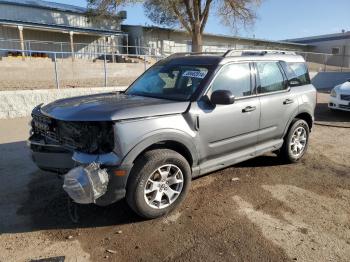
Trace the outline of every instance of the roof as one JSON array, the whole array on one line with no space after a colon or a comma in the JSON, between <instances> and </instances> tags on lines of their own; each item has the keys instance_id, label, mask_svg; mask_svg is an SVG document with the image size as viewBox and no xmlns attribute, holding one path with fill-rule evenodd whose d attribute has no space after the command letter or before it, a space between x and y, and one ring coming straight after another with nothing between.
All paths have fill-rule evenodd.
<instances>
[{"instance_id":1,"label":"roof","mask_svg":"<svg viewBox=\"0 0 350 262\"><path fill-rule=\"evenodd\" d=\"M330 41L337 40L350 39L350 31L346 31L348 32L341 33L329 34L313 36L300 38L290 39L284 40L284 41L296 43L301 43L305 44L319 42Z\"/></svg>"},{"instance_id":2,"label":"roof","mask_svg":"<svg viewBox=\"0 0 350 262\"><path fill-rule=\"evenodd\" d=\"M17 25L25 26L29 28L34 28L51 31L73 31L77 33L87 33L101 35L101 34L108 35L123 35L124 33L118 30L99 29L89 28L83 28L67 26L63 25L53 24L49 24L37 23L21 21L12 21L4 19L0 19L0 24L2 24L10 26L19 26Z\"/></svg>"},{"instance_id":3,"label":"roof","mask_svg":"<svg viewBox=\"0 0 350 262\"><path fill-rule=\"evenodd\" d=\"M0 4L4 4L15 5L31 7L39 8L50 9L67 12L78 13L82 14L86 12L88 10L85 8L67 4L64 4L46 1L40 0L0 0Z\"/></svg>"},{"instance_id":4,"label":"roof","mask_svg":"<svg viewBox=\"0 0 350 262\"><path fill-rule=\"evenodd\" d=\"M307 44L299 43L295 43L287 41L278 41L263 39L244 37L231 35L219 34L208 33L204 33L204 36L212 36L226 38L233 39L250 41L259 42L263 42L279 44L293 45L296 46L304 47L308 46ZM160 27L156 26L149 26L133 25L129 25L123 24L122 27L142 27L143 29L152 30L160 30L171 31L181 33L186 33L186 31L178 29Z\"/></svg>"}]
</instances>

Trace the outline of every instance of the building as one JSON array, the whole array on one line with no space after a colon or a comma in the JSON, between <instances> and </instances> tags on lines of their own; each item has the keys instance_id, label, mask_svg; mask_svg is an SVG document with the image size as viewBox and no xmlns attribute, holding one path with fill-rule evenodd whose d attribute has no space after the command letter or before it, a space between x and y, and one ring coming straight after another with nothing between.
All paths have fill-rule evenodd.
<instances>
[{"instance_id":1,"label":"building","mask_svg":"<svg viewBox=\"0 0 350 262\"><path fill-rule=\"evenodd\" d=\"M123 32L128 34L130 48L128 49L133 53L143 54L145 50L141 48L134 48L138 46L143 46L152 48L158 50L159 53L164 54L170 54L176 52L191 52L191 38L187 32L180 30L150 26L128 25L122 25L121 28ZM247 49L251 48L258 49L278 49L302 51L308 51L308 45L303 43L294 43L283 41L272 41L260 39L216 34L209 34L207 33L203 35L203 51L214 52L227 51L225 50L234 48L239 49Z\"/></svg>"},{"instance_id":2,"label":"building","mask_svg":"<svg viewBox=\"0 0 350 262\"><path fill-rule=\"evenodd\" d=\"M350 31L333 34L321 35L301 38L289 39L284 41L296 43L305 44L310 46L312 52L319 53L332 54L328 56L321 56L313 55L307 60L317 63L324 63L330 65L341 67L350 67Z\"/></svg>"},{"instance_id":3,"label":"building","mask_svg":"<svg viewBox=\"0 0 350 262\"><path fill-rule=\"evenodd\" d=\"M151 26L121 25L126 16L126 12L122 11L117 14L116 19L110 20L92 19L88 17L86 8L40 0L0 0L0 58L9 55L24 57L29 56L52 57L53 55L50 51L58 52L58 56L64 58L68 57L77 58L102 58L105 53L115 61L115 54L158 55L168 55L175 52L184 52L191 51L191 37L185 31ZM260 39L214 34L203 34L203 51L216 52L233 48L242 49L248 48L265 49L282 49L302 51L308 51L309 46L305 43L295 43L283 41L272 41Z\"/></svg>"},{"instance_id":4,"label":"building","mask_svg":"<svg viewBox=\"0 0 350 262\"><path fill-rule=\"evenodd\" d=\"M85 8L39 0L0 0L0 48L4 49L48 51L79 53L86 52L103 52L105 45L117 45L124 40L121 38L124 36L120 26L121 22L126 18L126 12L119 12L117 21L103 20L96 21L87 17Z\"/></svg>"}]
</instances>

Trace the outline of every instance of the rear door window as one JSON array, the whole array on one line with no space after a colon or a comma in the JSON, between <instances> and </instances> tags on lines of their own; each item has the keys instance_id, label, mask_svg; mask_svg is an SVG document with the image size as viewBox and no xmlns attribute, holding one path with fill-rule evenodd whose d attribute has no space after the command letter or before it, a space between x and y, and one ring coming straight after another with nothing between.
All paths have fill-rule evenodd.
<instances>
[{"instance_id":1,"label":"rear door window","mask_svg":"<svg viewBox=\"0 0 350 262\"><path fill-rule=\"evenodd\" d=\"M278 62L273 62L269 61L267 62L256 62L256 66L259 80L260 81L260 85L258 87L258 93L267 93L279 91L286 89L286 86L285 81Z\"/></svg>"},{"instance_id":2,"label":"rear door window","mask_svg":"<svg viewBox=\"0 0 350 262\"><path fill-rule=\"evenodd\" d=\"M285 72L288 79L289 80L296 78L301 82L301 86L302 85L310 84L310 79L308 71L308 69L305 63L296 63L286 62L282 61L281 63L282 67Z\"/></svg>"}]
</instances>

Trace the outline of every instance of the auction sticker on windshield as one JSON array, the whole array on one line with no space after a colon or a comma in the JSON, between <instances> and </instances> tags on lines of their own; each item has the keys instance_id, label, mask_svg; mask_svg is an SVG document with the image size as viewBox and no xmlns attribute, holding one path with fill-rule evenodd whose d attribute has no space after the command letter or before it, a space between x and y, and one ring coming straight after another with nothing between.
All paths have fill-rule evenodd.
<instances>
[{"instance_id":1,"label":"auction sticker on windshield","mask_svg":"<svg viewBox=\"0 0 350 262\"><path fill-rule=\"evenodd\" d=\"M185 71L183 74L184 77L188 77L197 78L203 79L206 76L207 72L199 71Z\"/></svg>"}]
</instances>

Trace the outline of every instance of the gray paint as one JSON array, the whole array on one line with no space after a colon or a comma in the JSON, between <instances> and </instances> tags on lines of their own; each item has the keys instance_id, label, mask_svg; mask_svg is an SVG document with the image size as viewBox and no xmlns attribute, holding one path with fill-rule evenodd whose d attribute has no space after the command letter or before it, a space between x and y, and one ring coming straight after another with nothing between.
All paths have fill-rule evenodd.
<instances>
[{"instance_id":1,"label":"gray paint","mask_svg":"<svg viewBox=\"0 0 350 262\"><path fill-rule=\"evenodd\" d=\"M164 115L179 114L185 112L190 102L179 102L168 100L137 96L126 95L116 92L114 93L109 93L58 100L43 107L42 110L45 114L56 119L67 121L114 121L128 119L143 118Z\"/></svg>"},{"instance_id":2,"label":"gray paint","mask_svg":"<svg viewBox=\"0 0 350 262\"><path fill-rule=\"evenodd\" d=\"M120 94L109 94L61 100L43 107L41 111L45 114L55 118L67 121L91 121L114 120L114 152L120 161L117 166L126 167L129 173L136 158L149 147L157 143L169 141L182 145L191 155L193 176L201 175L231 165L267 152L279 149L283 143L283 139L292 120L301 113L306 113L312 120L316 103L316 89L311 85L289 87L285 90L266 94L256 94L236 100L232 105L213 105L208 99L210 92L206 92L211 82L207 82L203 87L202 96L191 102L180 102L158 99L137 97ZM219 67L228 63L244 60L253 62L261 58L256 56L249 57L232 57L216 59L216 63L213 62L213 67ZM299 62L303 59L299 56L270 54L264 56L264 61L284 61ZM195 62L197 56L184 58L186 63ZM124 189L127 179L123 177L118 190ZM248 106L256 106L255 110L248 112L242 110ZM253 69L251 77L255 79L255 74ZM289 98L293 103L284 103ZM96 159L95 155L91 158ZM181 58L177 57L176 61Z\"/></svg>"}]
</instances>

